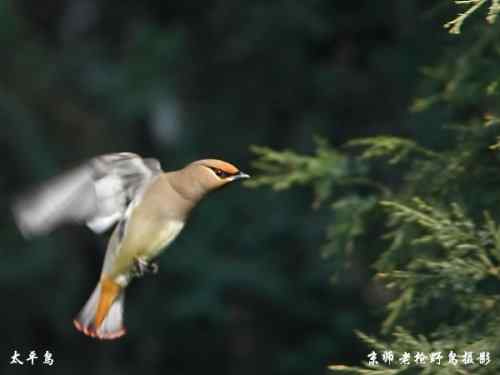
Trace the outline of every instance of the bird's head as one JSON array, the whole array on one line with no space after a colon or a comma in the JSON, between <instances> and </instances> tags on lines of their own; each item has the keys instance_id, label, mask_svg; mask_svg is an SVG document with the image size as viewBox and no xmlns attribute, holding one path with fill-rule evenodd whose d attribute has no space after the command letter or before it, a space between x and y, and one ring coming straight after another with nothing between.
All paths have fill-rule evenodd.
<instances>
[{"instance_id":1,"label":"bird's head","mask_svg":"<svg viewBox=\"0 0 500 375\"><path fill-rule=\"evenodd\" d=\"M247 174L242 172L234 165L224 161L215 159L205 159L194 162L193 164L198 170L201 178L210 190L218 188L238 179L243 179L251 177Z\"/></svg>"},{"instance_id":2,"label":"bird's head","mask_svg":"<svg viewBox=\"0 0 500 375\"><path fill-rule=\"evenodd\" d=\"M219 188L235 180L249 178L249 175L241 171L233 165L225 161L214 159L203 159L191 163L188 167L191 171L198 182L208 191Z\"/></svg>"},{"instance_id":3,"label":"bird's head","mask_svg":"<svg viewBox=\"0 0 500 375\"><path fill-rule=\"evenodd\" d=\"M232 164L216 159L203 159L191 163L182 169L174 172L165 174L168 178L170 185L185 198L194 204L204 197L210 191L215 190L235 180L249 178L250 176L242 172Z\"/></svg>"}]
</instances>

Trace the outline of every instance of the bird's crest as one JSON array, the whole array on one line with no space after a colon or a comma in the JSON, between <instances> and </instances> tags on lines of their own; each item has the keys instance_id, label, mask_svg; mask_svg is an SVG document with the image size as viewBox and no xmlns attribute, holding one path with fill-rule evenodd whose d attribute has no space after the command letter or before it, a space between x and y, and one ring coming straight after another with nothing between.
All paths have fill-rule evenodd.
<instances>
[{"instance_id":1,"label":"bird's crest","mask_svg":"<svg viewBox=\"0 0 500 375\"><path fill-rule=\"evenodd\" d=\"M214 168L219 169L225 172L230 175L238 174L239 170L239 169L233 165L227 162L221 160L215 159L206 159L195 162L206 166L210 168Z\"/></svg>"}]
</instances>

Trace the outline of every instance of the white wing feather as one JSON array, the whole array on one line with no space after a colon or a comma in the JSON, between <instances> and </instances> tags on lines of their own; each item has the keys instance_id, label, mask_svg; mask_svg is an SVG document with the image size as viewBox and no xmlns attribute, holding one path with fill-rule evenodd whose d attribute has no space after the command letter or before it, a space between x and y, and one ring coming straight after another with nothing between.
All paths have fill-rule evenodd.
<instances>
[{"instance_id":1,"label":"white wing feather","mask_svg":"<svg viewBox=\"0 0 500 375\"><path fill-rule=\"evenodd\" d=\"M33 193L22 196L14 203L12 208L17 225L25 236L37 235L49 232L61 224L68 222L86 223L93 231L99 233L108 229L116 223L124 218L128 205L139 196L154 178L162 172L159 162L155 159L143 159L134 153L118 153L99 156L92 159L83 165L50 180L38 188Z\"/></svg>"}]
</instances>

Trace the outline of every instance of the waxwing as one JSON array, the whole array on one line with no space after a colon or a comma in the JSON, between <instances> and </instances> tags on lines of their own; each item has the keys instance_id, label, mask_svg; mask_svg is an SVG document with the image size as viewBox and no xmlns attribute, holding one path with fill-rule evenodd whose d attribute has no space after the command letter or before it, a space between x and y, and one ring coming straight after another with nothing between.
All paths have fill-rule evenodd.
<instances>
[{"instance_id":1,"label":"waxwing","mask_svg":"<svg viewBox=\"0 0 500 375\"><path fill-rule=\"evenodd\" d=\"M206 159L193 162L182 169L170 172L163 172L158 160L145 158L132 153L116 153L99 156L76 168L53 178L29 194L19 197L12 206L14 217L20 231L26 237L48 233L60 225L68 222L85 223L93 232L102 233L114 227L108 244L99 281L92 294L74 321L75 328L87 335L101 339L114 339L124 335L123 317L125 289L132 279L148 272L157 272L157 266L153 261L181 232L191 211L207 193L236 180L250 177L231 164L217 159Z\"/></svg>"}]
</instances>

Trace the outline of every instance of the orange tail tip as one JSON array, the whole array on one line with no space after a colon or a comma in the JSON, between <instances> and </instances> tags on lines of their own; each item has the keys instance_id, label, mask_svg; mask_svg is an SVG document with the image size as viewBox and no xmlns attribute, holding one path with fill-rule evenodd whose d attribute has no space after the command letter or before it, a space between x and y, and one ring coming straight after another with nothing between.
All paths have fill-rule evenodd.
<instances>
[{"instance_id":1,"label":"orange tail tip","mask_svg":"<svg viewBox=\"0 0 500 375\"><path fill-rule=\"evenodd\" d=\"M94 323L96 327L100 327L106 316L107 316L110 309L117 296L118 296L122 288L115 282L107 277L103 277L101 280L101 292L95 316Z\"/></svg>"},{"instance_id":2,"label":"orange tail tip","mask_svg":"<svg viewBox=\"0 0 500 375\"><path fill-rule=\"evenodd\" d=\"M77 330L88 336L100 339L115 339L122 336L126 333L123 322L124 289L108 278L103 277L95 289L88 301L73 322Z\"/></svg>"}]
</instances>

